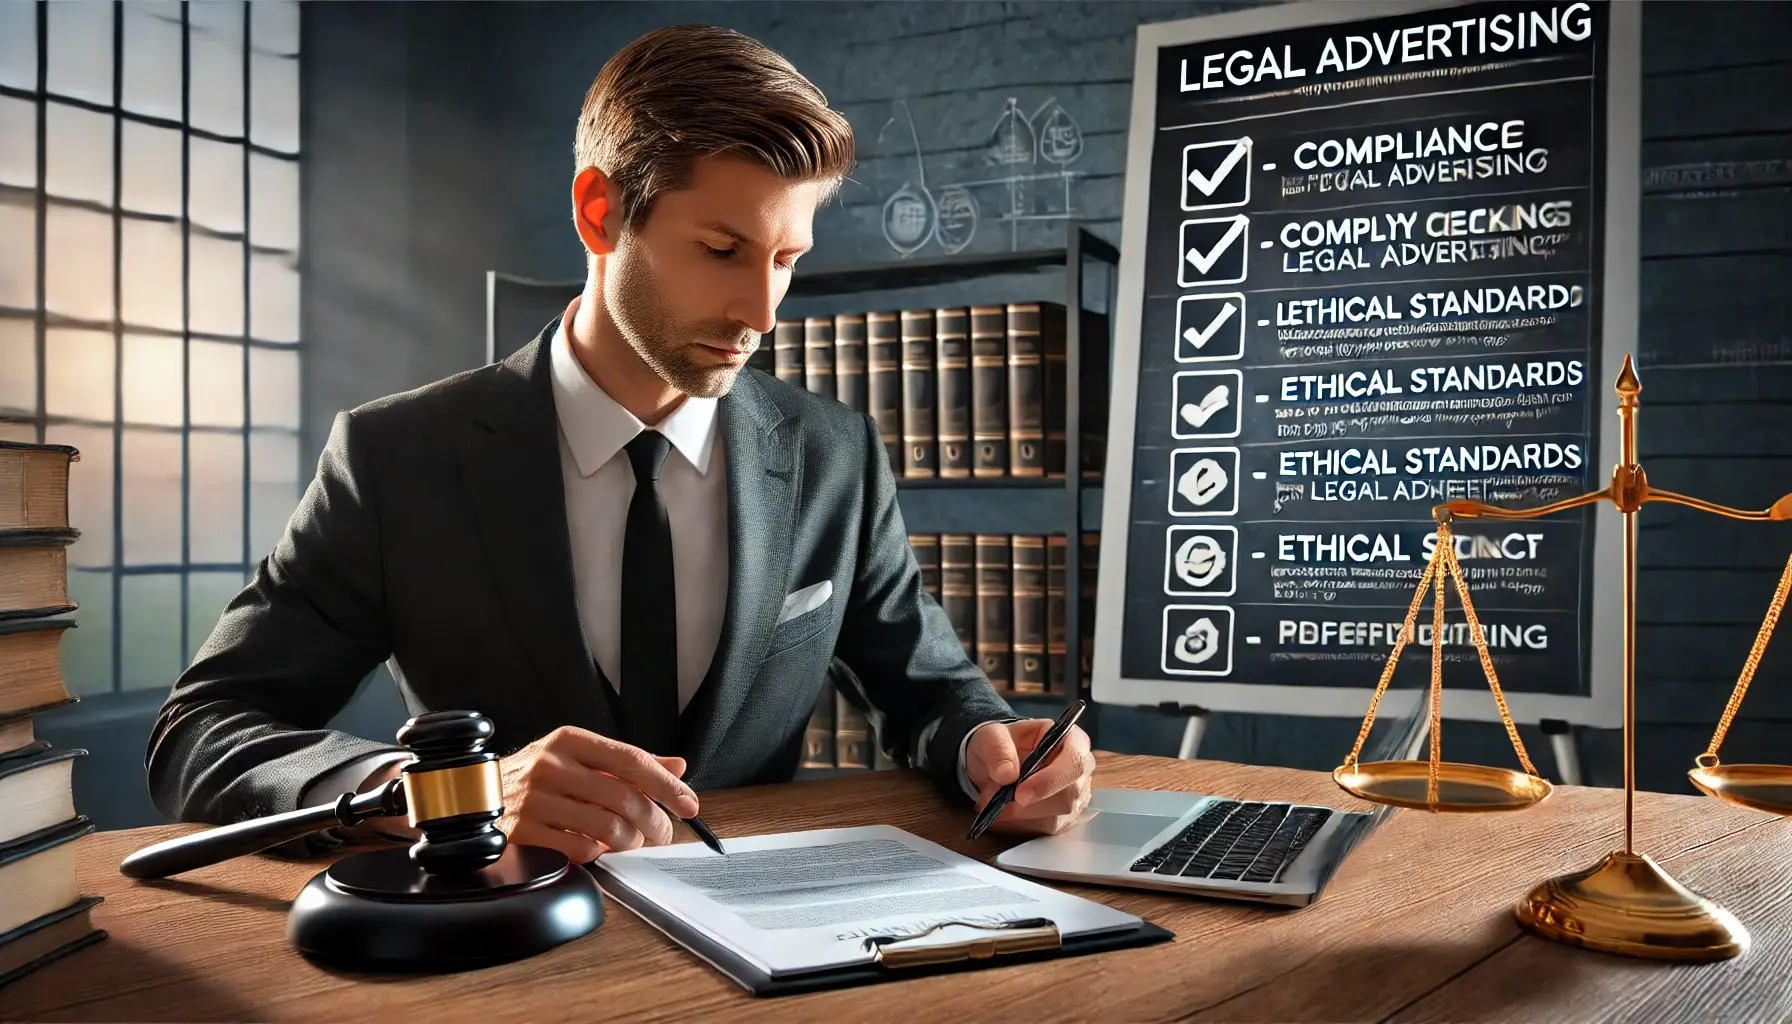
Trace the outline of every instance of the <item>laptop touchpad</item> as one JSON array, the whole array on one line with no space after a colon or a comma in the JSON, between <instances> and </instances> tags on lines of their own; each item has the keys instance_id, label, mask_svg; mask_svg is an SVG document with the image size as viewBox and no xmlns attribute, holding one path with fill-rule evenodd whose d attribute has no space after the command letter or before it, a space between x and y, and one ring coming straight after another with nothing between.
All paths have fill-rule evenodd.
<instances>
[{"instance_id":1,"label":"laptop touchpad","mask_svg":"<svg viewBox=\"0 0 1792 1024\"><path fill-rule=\"evenodd\" d=\"M1132 847L1142 846L1166 828L1174 820L1167 817L1110 812L1098 812L1091 820L1075 829L1072 837L1080 841L1119 846Z\"/></svg>"}]
</instances>

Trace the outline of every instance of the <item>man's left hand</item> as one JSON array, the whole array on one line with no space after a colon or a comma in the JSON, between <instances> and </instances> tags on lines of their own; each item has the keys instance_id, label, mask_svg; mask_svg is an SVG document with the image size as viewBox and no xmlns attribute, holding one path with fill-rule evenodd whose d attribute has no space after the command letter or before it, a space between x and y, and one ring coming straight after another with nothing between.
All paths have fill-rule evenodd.
<instances>
[{"instance_id":1,"label":"man's left hand","mask_svg":"<svg viewBox=\"0 0 1792 1024\"><path fill-rule=\"evenodd\" d=\"M1087 733L1073 725L1046 763L1017 789L1014 797L990 826L991 831L1014 833L1053 834L1065 829L1086 807L1090 799L1094 762ZM965 752L965 773L978 790L977 809L982 810L999 788L1016 780L1021 763L1054 724L1052 719L1027 719L1012 723L992 722L974 729Z\"/></svg>"}]
</instances>

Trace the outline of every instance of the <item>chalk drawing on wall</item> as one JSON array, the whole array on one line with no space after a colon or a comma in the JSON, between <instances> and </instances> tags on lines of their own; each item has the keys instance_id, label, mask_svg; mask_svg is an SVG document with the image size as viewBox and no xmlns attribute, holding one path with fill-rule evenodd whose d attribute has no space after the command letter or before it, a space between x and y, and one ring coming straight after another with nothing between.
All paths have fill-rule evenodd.
<instances>
[{"instance_id":1,"label":"chalk drawing on wall","mask_svg":"<svg viewBox=\"0 0 1792 1024\"><path fill-rule=\"evenodd\" d=\"M892 249L905 258L934 243L947 255L961 252L972 243L983 220L983 203L991 204L995 221L1007 223L1010 249L1019 249L1019 226L1026 221L1062 221L1077 215L1073 192L1079 173L1070 167L1083 154L1082 132L1069 112L1052 96L1029 115L1021 108L1018 97L1010 97L981 145L978 176L942 185L937 194L927 186L925 153L906 101L896 101L899 112L887 121L878 141L900 121L906 128L912 148L913 174L890 194L883 206L883 232Z\"/></svg>"}]
</instances>

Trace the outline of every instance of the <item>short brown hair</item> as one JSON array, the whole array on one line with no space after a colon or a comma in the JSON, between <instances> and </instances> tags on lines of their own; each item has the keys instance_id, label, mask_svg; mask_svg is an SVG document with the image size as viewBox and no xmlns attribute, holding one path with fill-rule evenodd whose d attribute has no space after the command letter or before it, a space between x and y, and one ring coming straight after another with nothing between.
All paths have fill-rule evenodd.
<instances>
[{"instance_id":1,"label":"short brown hair","mask_svg":"<svg viewBox=\"0 0 1792 1024\"><path fill-rule=\"evenodd\" d=\"M749 159L785 178L824 181L830 198L855 162L852 129L844 116L829 108L825 95L778 53L737 31L708 25L683 25L656 30L632 42L605 64L586 94L575 139L576 171L595 166L618 185L624 224L639 230L658 195L688 186L694 162L700 158L727 153Z\"/></svg>"}]
</instances>

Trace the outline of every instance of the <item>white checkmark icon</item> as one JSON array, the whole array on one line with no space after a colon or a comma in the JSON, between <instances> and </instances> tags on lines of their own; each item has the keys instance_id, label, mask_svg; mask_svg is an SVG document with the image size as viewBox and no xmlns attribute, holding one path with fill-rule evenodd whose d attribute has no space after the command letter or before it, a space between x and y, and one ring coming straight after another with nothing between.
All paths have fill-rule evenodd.
<instances>
[{"instance_id":1,"label":"white checkmark icon","mask_svg":"<svg viewBox=\"0 0 1792 1024\"><path fill-rule=\"evenodd\" d=\"M1237 164L1244 159L1247 152L1248 140L1242 139L1233 143L1233 148L1215 170L1211 177L1204 175L1197 169L1190 169L1188 180L1206 196L1212 196L1215 190Z\"/></svg>"},{"instance_id":2,"label":"white checkmark icon","mask_svg":"<svg viewBox=\"0 0 1792 1024\"><path fill-rule=\"evenodd\" d=\"M1221 326L1231 319L1237 310L1232 302L1224 302L1220 312L1202 329L1197 329L1191 326L1184 331L1183 336L1198 350L1202 349L1213 337Z\"/></svg>"},{"instance_id":3,"label":"white checkmark icon","mask_svg":"<svg viewBox=\"0 0 1792 1024\"><path fill-rule=\"evenodd\" d=\"M1215 415L1229 405L1229 389L1225 384L1214 386L1197 404L1184 404L1180 411L1184 419L1197 429L1201 428Z\"/></svg>"},{"instance_id":4,"label":"white checkmark icon","mask_svg":"<svg viewBox=\"0 0 1792 1024\"><path fill-rule=\"evenodd\" d=\"M1209 273L1218 260L1244 232L1248 221L1244 215L1238 215L1232 219L1231 225L1219 241L1204 254L1197 248L1191 247L1186 254L1186 259L1202 275Z\"/></svg>"}]
</instances>

